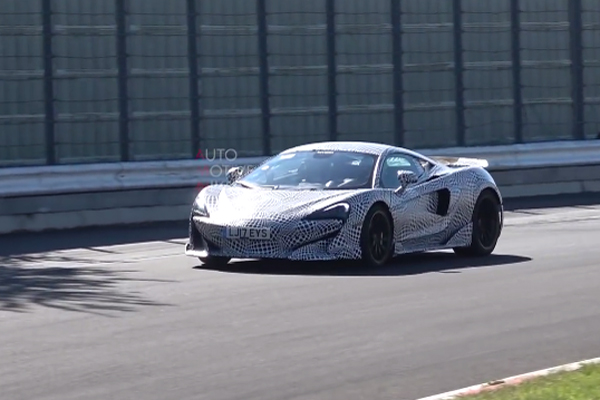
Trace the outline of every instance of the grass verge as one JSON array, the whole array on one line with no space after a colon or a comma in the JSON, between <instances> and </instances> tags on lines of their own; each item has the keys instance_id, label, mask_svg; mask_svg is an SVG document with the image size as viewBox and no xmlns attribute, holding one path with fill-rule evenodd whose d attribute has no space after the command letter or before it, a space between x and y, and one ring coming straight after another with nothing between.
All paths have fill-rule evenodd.
<instances>
[{"instance_id":1,"label":"grass verge","mask_svg":"<svg viewBox=\"0 0 600 400\"><path fill-rule=\"evenodd\" d=\"M471 396L462 397L459 399L470 400L600 400L600 365L587 365L578 370L569 372L562 372L547 376L530 380L514 386L509 386Z\"/></svg>"}]
</instances>

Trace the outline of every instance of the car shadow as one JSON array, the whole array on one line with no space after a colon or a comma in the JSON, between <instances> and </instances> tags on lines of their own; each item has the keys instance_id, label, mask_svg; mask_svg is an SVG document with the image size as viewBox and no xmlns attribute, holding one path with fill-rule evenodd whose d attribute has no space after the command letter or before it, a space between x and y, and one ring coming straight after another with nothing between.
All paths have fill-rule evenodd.
<instances>
[{"instance_id":1,"label":"car shadow","mask_svg":"<svg viewBox=\"0 0 600 400\"><path fill-rule=\"evenodd\" d=\"M263 260L233 261L224 266L212 267L202 264L194 267L194 269L236 274L287 275L318 276L338 276L342 277L363 276L403 276L433 273L460 273L461 270L473 268L509 265L527 262L533 260L528 257L513 255L494 254L481 258L474 258L460 257L450 252L432 252L400 256L391 261L388 265L375 269L366 267L359 262L355 261L309 262L298 262L286 260Z\"/></svg>"}]
</instances>

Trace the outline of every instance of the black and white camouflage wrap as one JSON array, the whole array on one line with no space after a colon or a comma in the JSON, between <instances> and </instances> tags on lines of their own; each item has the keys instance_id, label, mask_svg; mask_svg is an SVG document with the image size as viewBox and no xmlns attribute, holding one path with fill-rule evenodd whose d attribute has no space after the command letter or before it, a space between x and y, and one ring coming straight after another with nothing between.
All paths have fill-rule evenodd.
<instances>
[{"instance_id":1,"label":"black and white camouflage wrap","mask_svg":"<svg viewBox=\"0 0 600 400\"><path fill-rule=\"evenodd\" d=\"M376 202L387 206L393 218L395 237L395 255L467 246L471 245L473 209L480 193L486 189L494 191L502 203L501 195L492 177L483 167L475 165L450 166L406 149L382 144L359 142L326 142L299 146L285 151L285 153L307 150L352 151L376 155L378 159L371 189L307 191L291 190L252 189L234 185L215 185L204 188L198 195L190 217L189 243L186 248L186 255L204 257L209 255L236 258L269 258L311 261L361 258L360 234L365 215ZM393 153L400 153L428 161L434 165L417 183L409 186L402 192L378 187L381 170L381 160ZM225 227L270 227L272 234L271 240L243 239L227 239L223 234ZM350 208L348 220L307 220L311 214L340 203L346 203ZM439 190L451 194L447 210L442 216L438 211Z\"/></svg>"}]
</instances>

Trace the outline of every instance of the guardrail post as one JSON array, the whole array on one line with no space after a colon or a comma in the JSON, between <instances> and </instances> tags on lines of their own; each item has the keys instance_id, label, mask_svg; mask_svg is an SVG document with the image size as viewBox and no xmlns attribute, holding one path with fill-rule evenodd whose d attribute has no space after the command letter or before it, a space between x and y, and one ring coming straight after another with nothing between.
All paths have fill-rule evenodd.
<instances>
[{"instance_id":1,"label":"guardrail post","mask_svg":"<svg viewBox=\"0 0 600 400\"><path fill-rule=\"evenodd\" d=\"M512 70L513 92L513 119L514 139L516 143L523 143L523 111L522 88L521 73L522 69L521 64L520 17L520 0L511 0L510 10L511 20L511 38Z\"/></svg>"},{"instance_id":2,"label":"guardrail post","mask_svg":"<svg viewBox=\"0 0 600 400\"><path fill-rule=\"evenodd\" d=\"M188 36L188 57L189 79L190 123L191 122L190 130L191 140L191 152L192 158L196 158L197 153L200 149L200 117L199 76L197 38L198 29L197 28L197 13L196 0L187 0L187 14Z\"/></svg>"},{"instance_id":3,"label":"guardrail post","mask_svg":"<svg viewBox=\"0 0 600 400\"><path fill-rule=\"evenodd\" d=\"M45 140L46 162L49 166L56 164L55 131L55 118L53 80L53 61L52 38L52 13L51 0L41 0L42 5L43 45L43 60L44 76L43 80L44 94L44 107L45 113L44 122Z\"/></svg>"},{"instance_id":4,"label":"guardrail post","mask_svg":"<svg viewBox=\"0 0 600 400\"><path fill-rule=\"evenodd\" d=\"M464 71L462 33L462 0L453 0L453 26L454 48L454 63L455 85L455 110L457 146L466 146L466 130L465 115L464 92L464 79L463 75Z\"/></svg>"},{"instance_id":5,"label":"guardrail post","mask_svg":"<svg viewBox=\"0 0 600 400\"><path fill-rule=\"evenodd\" d=\"M581 0L569 0L570 44L571 74L572 119L572 132L574 139L581 140L585 139L585 107L583 66L583 41L582 4Z\"/></svg>"},{"instance_id":6,"label":"guardrail post","mask_svg":"<svg viewBox=\"0 0 600 400\"><path fill-rule=\"evenodd\" d=\"M268 46L268 28L267 21L266 0L257 0L258 47L259 63L260 67L259 76L260 100L262 125L262 147L263 155L271 156L271 115L270 104L269 81Z\"/></svg>"},{"instance_id":7,"label":"guardrail post","mask_svg":"<svg viewBox=\"0 0 600 400\"><path fill-rule=\"evenodd\" d=\"M117 32L116 37L117 61L118 67L118 96L119 118L120 154L121 161L130 161L129 136L129 110L128 87L127 39L127 31L126 0L115 0L115 8L116 28Z\"/></svg>"},{"instance_id":8,"label":"guardrail post","mask_svg":"<svg viewBox=\"0 0 600 400\"><path fill-rule=\"evenodd\" d=\"M403 86L403 55L402 36L401 15L402 11L401 6L401 0L391 0L391 16L392 38L393 85L394 113L394 142L396 146L404 146L405 138L404 115Z\"/></svg>"},{"instance_id":9,"label":"guardrail post","mask_svg":"<svg viewBox=\"0 0 600 400\"><path fill-rule=\"evenodd\" d=\"M328 80L328 121L329 139L333 141L337 140L338 134L338 122L337 118L338 114L337 105L337 86L336 41L335 5L335 0L326 0L326 16L327 26L326 30L327 42L327 68Z\"/></svg>"}]
</instances>

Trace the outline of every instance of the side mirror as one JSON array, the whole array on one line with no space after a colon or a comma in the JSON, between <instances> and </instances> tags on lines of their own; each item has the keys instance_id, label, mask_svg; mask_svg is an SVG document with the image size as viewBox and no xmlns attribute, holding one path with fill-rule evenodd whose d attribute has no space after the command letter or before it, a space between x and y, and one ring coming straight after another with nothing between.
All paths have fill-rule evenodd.
<instances>
[{"instance_id":1,"label":"side mirror","mask_svg":"<svg viewBox=\"0 0 600 400\"><path fill-rule=\"evenodd\" d=\"M243 166L233 167L228 170L226 174L226 176L228 184L231 184L252 172L257 167L253 165L251 166Z\"/></svg>"},{"instance_id":2,"label":"side mirror","mask_svg":"<svg viewBox=\"0 0 600 400\"><path fill-rule=\"evenodd\" d=\"M233 167L228 170L226 174L227 181L230 185L231 184L238 180L242 175L243 171L243 167Z\"/></svg>"},{"instance_id":3,"label":"side mirror","mask_svg":"<svg viewBox=\"0 0 600 400\"><path fill-rule=\"evenodd\" d=\"M418 180L417 174L413 173L415 172L402 170L403 171L398 171L398 175L399 187L396 192L403 192L408 186L417 182Z\"/></svg>"}]
</instances>

